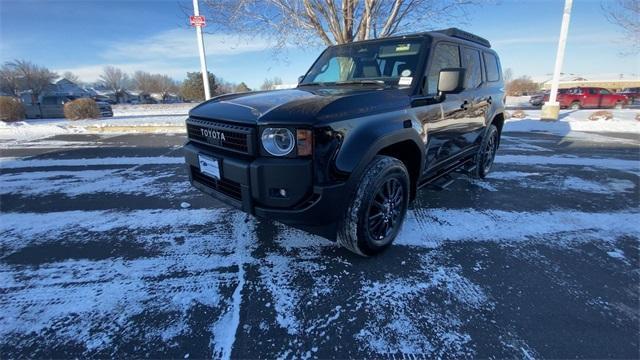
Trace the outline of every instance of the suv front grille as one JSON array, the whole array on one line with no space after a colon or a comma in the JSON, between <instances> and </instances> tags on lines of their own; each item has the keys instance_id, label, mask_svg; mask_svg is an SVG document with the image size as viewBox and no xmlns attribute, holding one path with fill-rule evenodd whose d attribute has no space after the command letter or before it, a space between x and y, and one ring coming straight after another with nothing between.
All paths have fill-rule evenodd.
<instances>
[{"instance_id":1,"label":"suv front grille","mask_svg":"<svg viewBox=\"0 0 640 360\"><path fill-rule=\"evenodd\" d=\"M254 156L255 155L254 136L255 131L253 127L238 125L234 125L214 120L205 120L190 118L187 121L187 135L190 140L216 148L231 151L237 153Z\"/></svg>"},{"instance_id":2,"label":"suv front grille","mask_svg":"<svg viewBox=\"0 0 640 360\"><path fill-rule=\"evenodd\" d=\"M241 188L240 184L230 180L224 178L217 180L202 173L200 171L197 167L191 166L191 171L193 180L237 200L241 200Z\"/></svg>"}]
</instances>

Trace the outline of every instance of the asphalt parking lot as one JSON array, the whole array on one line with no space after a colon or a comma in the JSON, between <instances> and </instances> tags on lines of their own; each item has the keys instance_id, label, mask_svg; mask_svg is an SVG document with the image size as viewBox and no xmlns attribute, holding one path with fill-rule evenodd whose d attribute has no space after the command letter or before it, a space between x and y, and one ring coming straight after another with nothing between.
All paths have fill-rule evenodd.
<instances>
[{"instance_id":1,"label":"asphalt parking lot","mask_svg":"<svg viewBox=\"0 0 640 360\"><path fill-rule=\"evenodd\" d=\"M640 225L639 212L640 138L621 134L578 134L568 137L531 133L505 133L494 172L484 181L459 180L443 191L422 190L395 245L381 256L365 259L353 255L329 241L294 228L227 209L189 186L181 157L182 135L66 135L0 148L0 358L43 357L252 358L638 358L640 322Z\"/></svg>"}]
</instances>

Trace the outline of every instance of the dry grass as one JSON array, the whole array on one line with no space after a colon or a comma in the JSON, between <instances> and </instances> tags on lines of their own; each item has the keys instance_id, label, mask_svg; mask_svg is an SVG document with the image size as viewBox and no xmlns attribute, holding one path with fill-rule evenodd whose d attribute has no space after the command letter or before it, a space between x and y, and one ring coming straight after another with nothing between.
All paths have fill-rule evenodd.
<instances>
[{"instance_id":1,"label":"dry grass","mask_svg":"<svg viewBox=\"0 0 640 360\"><path fill-rule=\"evenodd\" d=\"M100 111L98 106L94 100L86 98L80 98L67 103L64 106L64 114L66 118L70 120L91 119L95 119L100 117Z\"/></svg>"},{"instance_id":2,"label":"dry grass","mask_svg":"<svg viewBox=\"0 0 640 360\"><path fill-rule=\"evenodd\" d=\"M609 120L613 119L613 114L611 111L607 111L601 110L602 111L597 111L593 113L589 116L589 120L595 121L600 120Z\"/></svg>"},{"instance_id":3,"label":"dry grass","mask_svg":"<svg viewBox=\"0 0 640 360\"><path fill-rule=\"evenodd\" d=\"M25 109L22 103L18 99L14 97L4 96L0 96L0 120L7 122L24 120L25 116Z\"/></svg>"},{"instance_id":4,"label":"dry grass","mask_svg":"<svg viewBox=\"0 0 640 360\"><path fill-rule=\"evenodd\" d=\"M517 110L510 114L512 118L521 119L526 118L528 115L522 110Z\"/></svg>"}]
</instances>

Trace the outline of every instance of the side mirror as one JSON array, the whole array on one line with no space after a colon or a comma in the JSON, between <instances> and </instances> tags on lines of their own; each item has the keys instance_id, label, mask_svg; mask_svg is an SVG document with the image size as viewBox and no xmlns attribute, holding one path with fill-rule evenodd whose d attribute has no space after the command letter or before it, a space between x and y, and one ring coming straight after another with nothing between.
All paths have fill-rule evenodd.
<instances>
[{"instance_id":1,"label":"side mirror","mask_svg":"<svg viewBox=\"0 0 640 360\"><path fill-rule=\"evenodd\" d=\"M438 92L442 94L453 93L458 93L465 89L464 88L465 68L445 68L440 71L439 75L438 88Z\"/></svg>"},{"instance_id":2,"label":"side mirror","mask_svg":"<svg viewBox=\"0 0 640 360\"><path fill-rule=\"evenodd\" d=\"M298 78L298 84L300 84L304 78L304 75L300 76Z\"/></svg>"}]
</instances>

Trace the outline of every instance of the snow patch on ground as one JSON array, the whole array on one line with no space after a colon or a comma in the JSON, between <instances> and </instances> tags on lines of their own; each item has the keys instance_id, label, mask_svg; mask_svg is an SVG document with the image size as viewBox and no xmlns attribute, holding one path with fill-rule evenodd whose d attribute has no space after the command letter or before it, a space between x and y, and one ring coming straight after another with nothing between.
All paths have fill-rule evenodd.
<instances>
[{"instance_id":1,"label":"snow patch on ground","mask_svg":"<svg viewBox=\"0 0 640 360\"><path fill-rule=\"evenodd\" d=\"M152 175L147 172L116 169L103 170L63 171L40 171L0 174L0 194L17 194L27 196L40 196L58 193L71 197L99 193L141 194L148 196L158 196L169 197L190 191L190 185L187 181L181 182L162 182L176 175L174 171L157 173Z\"/></svg>"},{"instance_id":2,"label":"snow patch on ground","mask_svg":"<svg viewBox=\"0 0 640 360\"><path fill-rule=\"evenodd\" d=\"M397 239L396 244L425 247L437 247L447 241L480 241L513 242L531 241L533 239L548 239L549 245L562 246L567 245L575 241L592 240L597 237L603 241L614 241L618 235L631 234L640 237L640 224L637 220L637 211L626 212L592 213L572 211L526 212L515 212L495 210L455 209L420 209L408 212L404 225ZM559 233L564 236L556 237Z\"/></svg>"},{"instance_id":3,"label":"snow patch on ground","mask_svg":"<svg viewBox=\"0 0 640 360\"><path fill-rule=\"evenodd\" d=\"M495 159L496 163L506 164L527 165L563 165L589 167L602 168L611 169L636 173L640 172L640 161L634 160L626 160L610 158L594 158L578 157L555 155L557 156L523 155L497 155Z\"/></svg>"},{"instance_id":4,"label":"snow patch on ground","mask_svg":"<svg viewBox=\"0 0 640 360\"><path fill-rule=\"evenodd\" d=\"M556 174L533 172L506 171L502 172L493 172L487 175L486 181L475 180L474 184L481 186L488 186L494 189L489 191L498 191L495 186L498 186L492 180L515 182L521 187L549 190L570 191L575 191L600 194L608 194L632 191L636 187L635 183L629 180L609 178L603 181L589 180L573 176L567 176Z\"/></svg>"},{"instance_id":5,"label":"snow patch on ground","mask_svg":"<svg viewBox=\"0 0 640 360\"><path fill-rule=\"evenodd\" d=\"M156 165L179 164L184 164L184 157L177 157L157 156L155 157L118 157L96 158L64 159L21 159L17 160L14 158L0 158L0 168L5 169L14 169L29 168L46 167L69 166L103 166L126 165Z\"/></svg>"}]
</instances>

